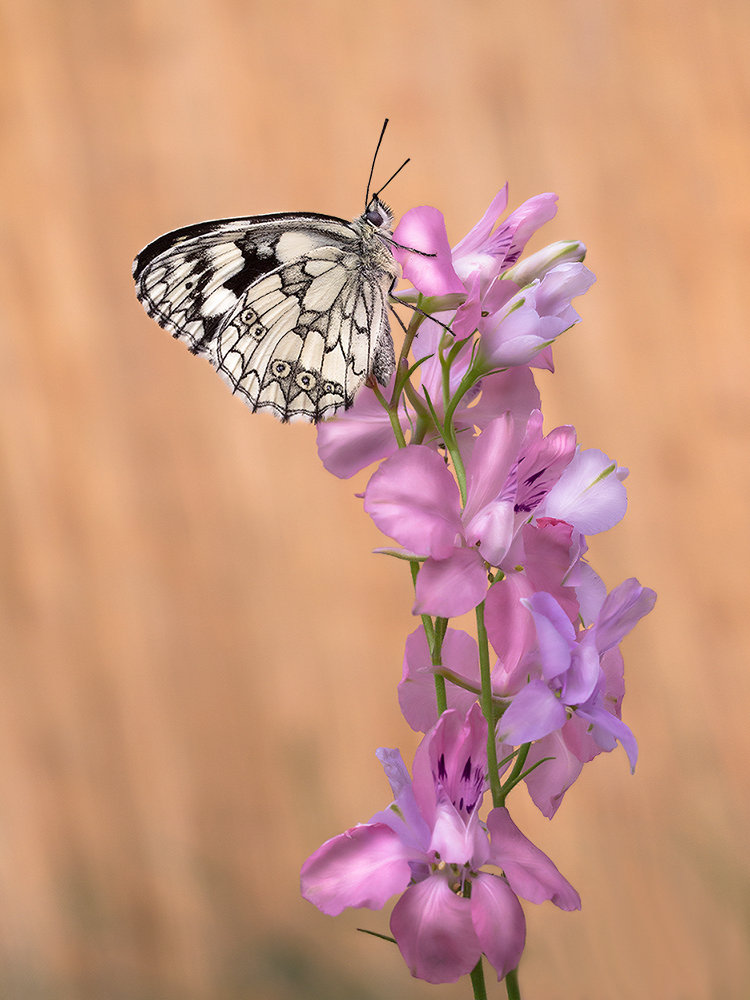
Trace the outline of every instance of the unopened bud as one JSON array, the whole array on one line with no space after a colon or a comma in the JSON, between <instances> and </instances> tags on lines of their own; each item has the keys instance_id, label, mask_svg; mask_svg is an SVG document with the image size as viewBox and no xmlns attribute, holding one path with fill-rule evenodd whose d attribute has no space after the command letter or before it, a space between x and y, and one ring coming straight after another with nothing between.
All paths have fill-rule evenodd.
<instances>
[{"instance_id":1,"label":"unopened bud","mask_svg":"<svg viewBox=\"0 0 750 1000\"><path fill-rule=\"evenodd\" d=\"M586 245L579 241L559 241L548 246L521 261L503 273L501 278L512 280L522 289L536 279L540 279L552 268L562 263L575 262L582 262L586 254Z\"/></svg>"}]
</instances>

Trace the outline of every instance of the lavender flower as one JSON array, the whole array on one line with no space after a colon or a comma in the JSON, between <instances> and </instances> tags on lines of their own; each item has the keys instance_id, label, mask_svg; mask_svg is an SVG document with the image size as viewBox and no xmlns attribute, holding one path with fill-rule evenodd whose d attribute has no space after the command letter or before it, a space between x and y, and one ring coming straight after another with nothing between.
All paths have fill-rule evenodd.
<instances>
[{"instance_id":1,"label":"lavender flower","mask_svg":"<svg viewBox=\"0 0 750 1000\"><path fill-rule=\"evenodd\" d=\"M432 983L453 982L473 969L483 952L494 966L499 980L517 966L525 942L525 921L518 895L537 903L548 899L564 910L580 909L580 897L547 857L520 833L505 808L493 809L484 824L478 814L486 784L486 723L476 703L465 716L452 710L445 711L417 749L411 779L398 750L378 750L395 799L392 804L369 821L325 842L303 865L301 877L302 894L326 914L339 914L346 906L380 908L395 892L404 892L391 913L391 931L413 975ZM500 875L483 870L487 864L503 869Z\"/></svg>"}]
</instances>

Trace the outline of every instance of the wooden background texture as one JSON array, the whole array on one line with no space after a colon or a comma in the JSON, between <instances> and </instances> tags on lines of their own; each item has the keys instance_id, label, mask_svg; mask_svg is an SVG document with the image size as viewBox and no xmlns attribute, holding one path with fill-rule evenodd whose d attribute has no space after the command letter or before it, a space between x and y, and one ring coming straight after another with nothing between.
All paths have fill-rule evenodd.
<instances>
[{"instance_id":1,"label":"wooden background texture","mask_svg":"<svg viewBox=\"0 0 750 1000\"><path fill-rule=\"evenodd\" d=\"M315 429L252 415L214 373L148 319L134 297L129 267L136 251L164 231L203 219L286 210L359 215L374 144L385 115L392 119L376 174L382 179L409 155L413 160L387 193L398 214L419 203L442 208L453 243L463 236L507 179L513 206L544 190L560 194L558 216L531 245L575 237L586 242L597 283L578 305L584 320L555 346L557 374L540 379L548 427L573 422L584 445L599 447L631 469L625 522L592 544L592 561L610 587L633 574L660 593L655 612L626 640L626 718L639 738L641 758L633 778L621 749L589 765L550 824L517 792L512 814L583 895L581 914L527 905L529 934L520 977L526 1000L732 1000L750 995L748 734L750 615L748 611L750 146L750 4L745 0L530 0L526 3L201 0L0 0L0 463L0 996L14 1000L395 1000L469 997L468 981L436 990L411 978L394 947L355 932L362 925L387 933L388 910L325 918L298 896L299 865L323 840L368 817L389 800L375 747L400 746L408 760L417 742L399 715L395 696L405 636L413 627L407 569L370 553L382 540L354 496L368 476L343 483L326 473L315 454Z\"/></svg>"}]
</instances>

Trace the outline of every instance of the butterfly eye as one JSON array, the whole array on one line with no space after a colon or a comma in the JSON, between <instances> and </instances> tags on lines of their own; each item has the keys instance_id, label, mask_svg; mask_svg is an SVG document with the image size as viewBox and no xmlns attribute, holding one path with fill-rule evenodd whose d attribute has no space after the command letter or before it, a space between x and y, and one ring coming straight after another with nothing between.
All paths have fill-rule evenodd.
<instances>
[{"instance_id":1,"label":"butterfly eye","mask_svg":"<svg viewBox=\"0 0 750 1000\"><path fill-rule=\"evenodd\" d=\"M377 210L370 210L365 213L365 219L379 229L382 225L384 220L382 214Z\"/></svg>"}]
</instances>

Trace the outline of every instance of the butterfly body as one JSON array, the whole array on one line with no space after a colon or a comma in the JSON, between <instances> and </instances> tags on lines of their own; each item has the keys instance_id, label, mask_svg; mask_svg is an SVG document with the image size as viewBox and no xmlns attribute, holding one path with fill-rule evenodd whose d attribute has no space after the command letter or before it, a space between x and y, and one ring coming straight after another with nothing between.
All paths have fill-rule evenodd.
<instances>
[{"instance_id":1,"label":"butterfly body","mask_svg":"<svg viewBox=\"0 0 750 1000\"><path fill-rule=\"evenodd\" d=\"M203 355L253 410L268 410L284 421L299 419L317 422L351 406L357 391L370 374L386 386L395 364L388 312L388 296L401 271L390 250L393 217L387 206L375 195L362 215L351 222L315 213L289 213L198 223L157 238L136 257L133 267L137 295L148 314L196 354Z\"/></svg>"}]
</instances>

